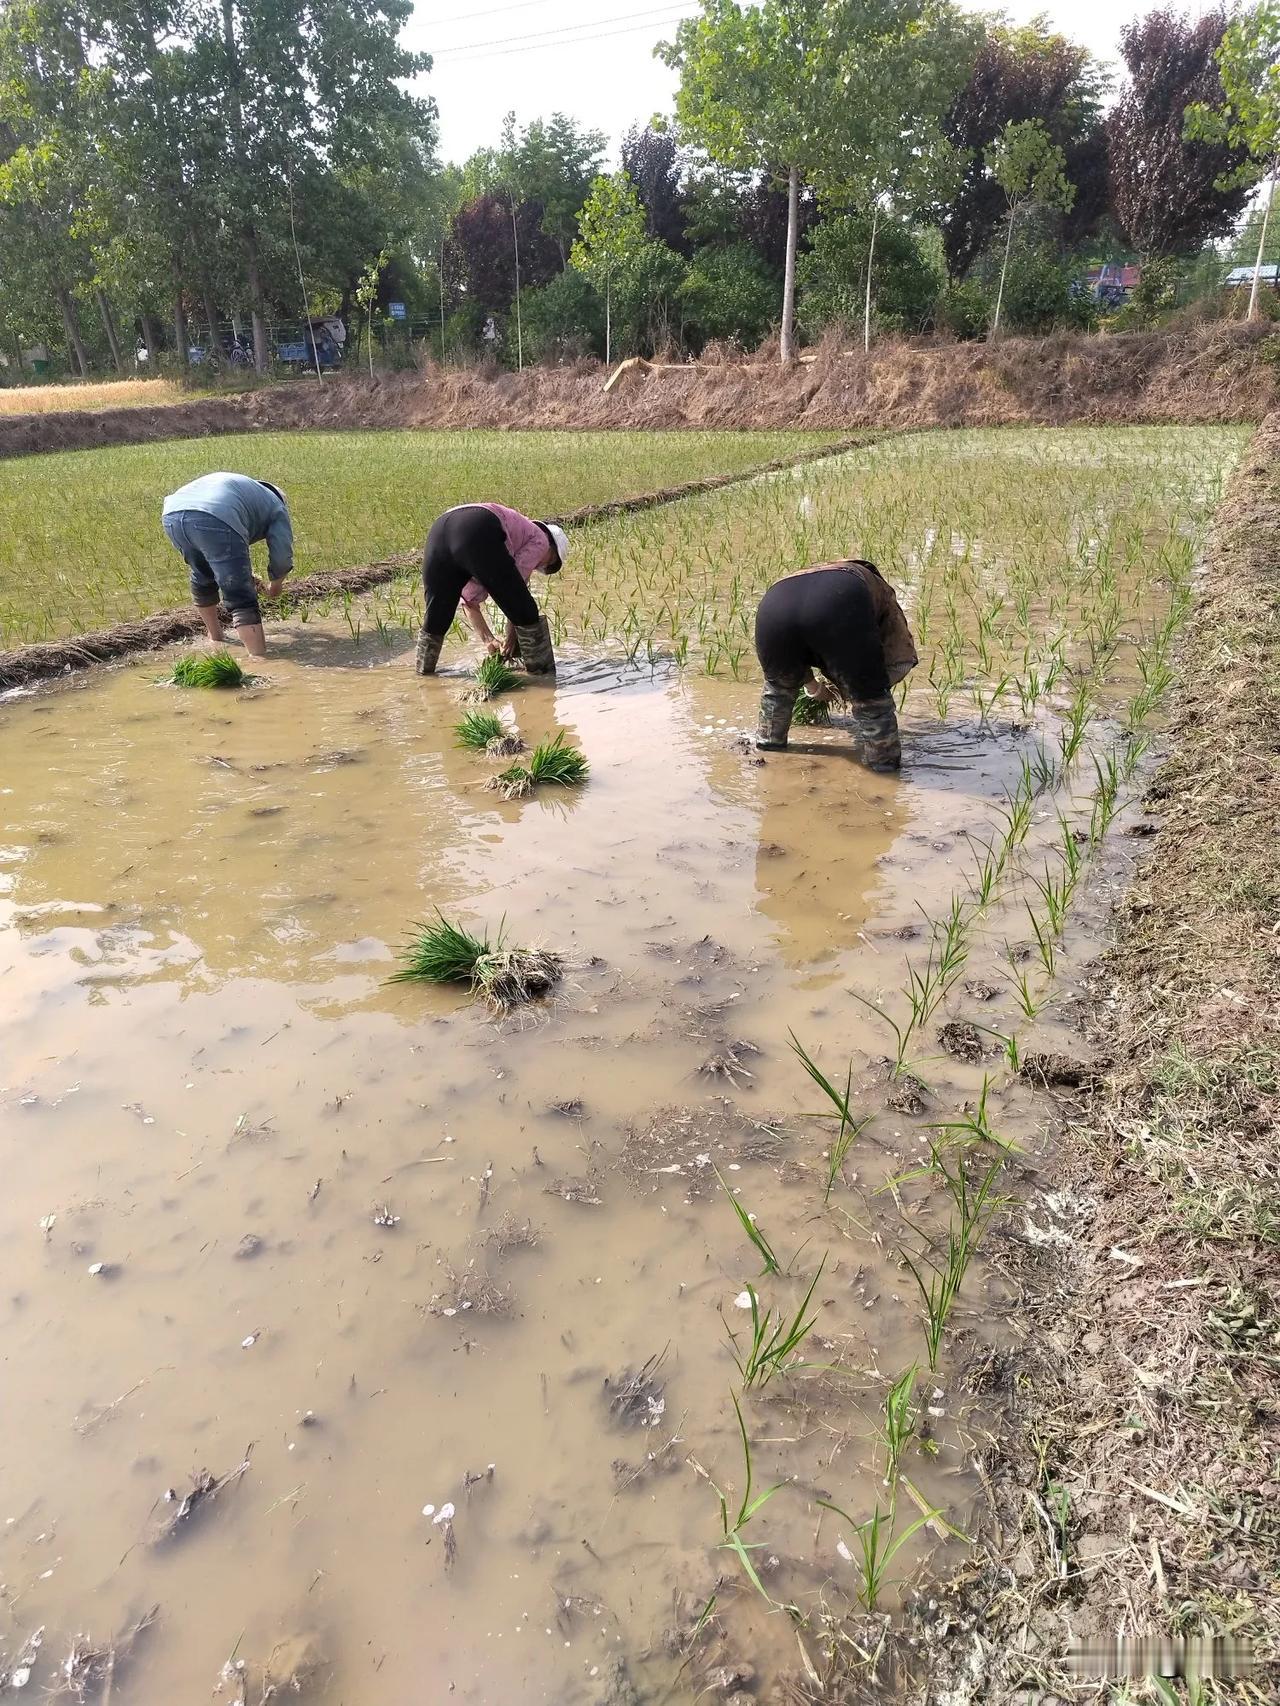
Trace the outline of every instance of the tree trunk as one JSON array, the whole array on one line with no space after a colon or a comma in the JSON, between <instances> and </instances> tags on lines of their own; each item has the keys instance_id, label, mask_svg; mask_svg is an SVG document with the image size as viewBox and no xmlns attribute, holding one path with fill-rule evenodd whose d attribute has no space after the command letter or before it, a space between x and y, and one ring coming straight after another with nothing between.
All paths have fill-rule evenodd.
<instances>
[{"instance_id":1,"label":"tree trunk","mask_svg":"<svg viewBox=\"0 0 1280 1706\"><path fill-rule=\"evenodd\" d=\"M1002 266L996 306L988 341L994 341L998 337L1005 284L1010 255L1016 209L1011 205L1009 213L1009 220L1005 251Z\"/></svg>"},{"instance_id":2,"label":"tree trunk","mask_svg":"<svg viewBox=\"0 0 1280 1706\"><path fill-rule=\"evenodd\" d=\"M794 165L790 168L788 180L788 214L785 257L784 289L780 346L780 361L785 365L792 361L794 350L795 291L796 258L798 238L798 169Z\"/></svg>"},{"instance_id":3,"label":"tree trunk","mask_svg":"<svg viewBox=\"0 0 1280 1706\"><path fill-rule=\"evenodd\" d=\"M1273 171L1266 205L1264 209L1258 249L1254 269L1247 315L1247 319L1252 320L1259 316L1259 290L1261 270L1264 260L1265 246L1270 218L1274 204L1277 178L1280 174L1280 167Z\"/></svg>"},{"instance_id":4,"label":"tree trunk","mask_svg":"<svg viewBox=\"0 0 1280 1706\"><path fill-rule=\"evenodd\" d=\"M156 372L161 341L159 329L153 315L145 309L140 315L143 339L148 355L148 366L151 371Z\"/></svg>"},{"instance_id":5,"label":"tree trunk","mask_svg":"<svg viewBox=\"0 0 1280 1706\"><path fill-rule=\"evenodd\" d=\"M265 301L262 285L257 238L253 225L247 225L242 233L246 265L246 279L249 287L255 370L261 375L267 373L270 358L266 324Z\"/></svg>"},{"instance_id":6,"label":"tree trunk","mask_svg":"<svg viewBox=\"0 0 1280 1706\"><path fill-rule=\"evenodd\" d=\"M445 256L445 242L442 234L438 277L439 287L439 303L441 342L441 366L445 361L445 296L443 279Z\"/></svg>"},{"instance_id":7,"label":"tree trunk","mask_svg":"<svg viewBox=\"0 0 1280 1706\"><path fill-rule=\"evenodd\" d=\"M869 354L872 294L872 278L878 220L878 199L873 204L873 221L868 255L865 305L864 316L864 352Z\"/></svg>"},{"instance_id":8,"label":"tree trunk","mask_svg":"<svg viewBox=\"0 0 1280 1706\"><path fill-rule=\"evenodd\" d=\"M181 368L186 369L189 365L189 334L181 280L175 279L173 311L173 325L179 363Z\"/></svg>"},{"instance_id":9,"label":"tree trunk","mask_svg":"<svg viewBox=\"0 0 1280 1706\"><path fill-rule=\"evenodd\" d=\"M68 344L83 379L89 377L89 361L82 337L75 305L69 291L64 287L59 287L55 294L61 313Z\"/></svg>"},{"instance_id":10,"label":"tree trunk","mask_svg":"<svg viewBox=\"0 0 1280 1706\"><path fill-rule=\"evenodd\" d=\"M94 293L116 373L123 373L124 366L118 334L109 300L104 290L98 287Z\"/></svg>"},{"instance_id":11,"label":"tree trunk","mask_svg":"<svg viewBox=\"0 0 1280 1706\"><path fill-rule=\"evenodd\" d=\"M611 365L611 282L610 275L606 271L606 366Z\"/></svg>"},{"instance_id":12,"label":"tree trunk","mask_svg":"<svg viewBox=\"0 0 1280 1706\"><path fill-rule=\"evenodd\" d=\"M520 265L515 201L513 197L511 206L515 271L515 296L518 372L523 370L521 295L520 288Z\"/></svg>"}]
</instances>

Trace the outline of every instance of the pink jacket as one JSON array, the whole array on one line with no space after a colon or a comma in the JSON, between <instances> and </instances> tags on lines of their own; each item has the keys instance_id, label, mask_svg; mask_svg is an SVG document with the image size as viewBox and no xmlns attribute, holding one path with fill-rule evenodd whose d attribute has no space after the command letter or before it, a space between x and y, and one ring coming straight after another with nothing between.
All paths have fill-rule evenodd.
<instances>
[{"instance_id":1,"label":"pink jacket","mask_svg":"<svg viewBox=\"0 0 1280 1706\"><path fill-rule=\"evenodd\" d=\"M539 525L519 512L493 502L456 507L476 507L485 508L497 516L502 525L508 550L526 584L535 568L540 567L548 549L548 538ZM485 601L489 595L479 582L472 578L463 589L460 597L464 603L475 607Z\"/></svg>"}]
</instances>

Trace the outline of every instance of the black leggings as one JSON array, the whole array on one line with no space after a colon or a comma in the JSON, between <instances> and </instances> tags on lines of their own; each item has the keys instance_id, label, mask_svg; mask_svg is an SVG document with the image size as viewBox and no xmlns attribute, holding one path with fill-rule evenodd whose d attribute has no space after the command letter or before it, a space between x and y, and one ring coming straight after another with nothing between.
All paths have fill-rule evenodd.
<instances>
[{"instance_id":1,"label":"black leggings","mask_svg":"<svg viewBox=\"0 0 1280 1706\"><path fill-rule=\"evenodd\" d=\"M757 609L755 632L756 650L766 681L785 688L799 687L811 669L819 669L849 703L884 697L889 689L876 611L869 591L859 573L835 568L810 571L776 582L765 593Z\"/></svg>"},{"instance_id":2,"label":"black leggings","mask_svg":"<svg viewBox=\"0 0 1280 1706\"><path fill-rule=\"evenodd\" d=\"M463 589L472 578L482 585L508 620L520 627L538 624L539 609L509 551L501 521L492 511L471 504L444 513L433 524L426 540L423 571L425 606L423 632L443 639L455 618Z\"/></svg>"}]
</instances>

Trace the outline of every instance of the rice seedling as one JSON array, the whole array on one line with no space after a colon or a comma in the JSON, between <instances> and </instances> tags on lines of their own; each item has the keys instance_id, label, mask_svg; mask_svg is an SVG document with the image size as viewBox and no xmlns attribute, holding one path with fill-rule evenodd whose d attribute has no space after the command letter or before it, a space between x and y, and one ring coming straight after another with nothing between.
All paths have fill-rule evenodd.
<instances>
[{"instance_id":1,"label":"rice seedling","mask_svg":"<svg viewBox=\"0 0 1280 1706\"><path fill-rule=\"evenodd\" d=\"M924 1312L923 1329L931 1372L936 1372L944 1333L973 1253L973 1247L965 1238L961 1229L953 1222L948 1226L946 1252L940 1263L925 1257L914 1259L903 1249L899 1252L917 1285Z\"/></svg>"},{"instance_id":2,"label":"rice seedling","mask_svg":"<svg viewBox=\"0 0 1280 1706\"><path fill-rule=\"evenodd\" d=\"M1067 910L1073 897L1074 883L1068 873L1058 877L1053 876L1046 865L1042 876L1031 880L1045 906L1049 928L1055 936L1061 936L1065 927Z\"/></svg>"},{"instance_id":3,"label":"rice seedling","mask_svg":"<svg viewBox=\"0 0 1280 1706\"><path fill-rule=\"evenodd\" d=\"M995 1131L990 1122L988 1108L990 1085L989 1076L985 1074L976 1105L972 1108L966 1107L958 1119L935 1123L931 1129L943 1133L951 1142L966 1145L989 1144L1004 1151L1015 1151L1018 1146Z\"/></svg>"},{"instance_id":4,"label":"rice seedling","mask_svg":"<svg viewBox=\"0 0 1280 1706\"><path fill-rule=\"evenodd\" d=\"M250 680L236 656L227 650L210 650L185 654L176 660L169 676L165 678L166 684L190 688L240 688Z\"/></svg>"},{"instance_id":5,"label":"rice seedling","mask_svg":"<svg viewBox=\"0 0 1280 1706\"><path fill-rule=\"evenodd\" d=\"M831 722L831 714L828 704L801 691L796 700L793 716L793 723L799 727L822 727L829 726Z\"/></svg>"},{"instance_id":6,"label":"rice seedling","mask_svg":"<svg viewBox=\"0 0 1280 1706\"><path fill-rule=\"evenodd\" d=\"M526 797L532 792L534 780L530 771L524 764L513 764L497 774L488 778L484 785L486 791L499 793L505 800L512 801Z\"/></svg>"},{"instance_id":7,"label":"rice seedling","mask_svg":"<svg viewBox=\"0 0 1280 1706\"><path fill-rule=\"evenodd\" d=\"M758 1295L751 1285L746 1285L751 1319L751 1339L744 1352L739 1350L739 1335L727 1328L731 1351L741 1374L744 1390L767 1385L792 1365L790 1361L816 1322L816 1316L805 1318L813 1295L825 1267L825 1255L798 1309L790 1318L780 1309L775 1321L772 1307L761 1313Z\"/></svg>"},{"instance_id":8,"label":"rice seedling","mask_svg":"<svg viewBox=\"0 0 1280 1706\"><path fill-rule=\"evenodd\" d=\"M823 1203L829 1202L836 1180L841 1176L845 1159L857 1138L869 1121L870 1115L857 1121L850 1108L853 1068L850 1061L847 1071L845 1088L842 1094L829 1080L792 1032L789 1033L791 1045L811 1079L816 1083L833 1107L835 1114L822 1114L814 1117L838 1120L838 1129L828 1152L828 1174Z\"/></svg>"},{"instance_id":9,"label":"rice seedling","mask_svg":"<svg viewBox=\"0 0 1280 1706\"><path fill-rule=\"evenodd\" d=\"M744 1459L744 1480L742 1496L732 1517L733 1506L727 1496L714 1481L707 1477L718 1498L722 1535L718 1548L731 1551L736 1557L747 1579L764 1600L772 1607L775 1603L763 1584L752 1560L751 1553L762 1548L763 1542L748 1543L743 1540L742 1533L746 1526L786 1483L779 1483L754 1496L754 1475L751 1446L737 1395L731 1393Z\"/></svg>"},{"instance_id":10,"label":"rice seedling","mask_svg":"<svg viewBox=\"0 0 1280 1706\"><path fill-rule=\"evenodd\" d=\"M907 1048L913 1028L913 1020L902 1026L882 1007L856 990L851 990L850 994L874 1015L884 1021L892 1031L896 1046L895 1054L890 1063L891 1075L895 1078L900 1077L908 1065Z\"/></svg>"},{"instance_id":11,"label":"rice seedling","mask_svg":"<svg viewBox=\"0 0 1280 1706\"><path fill-rule=\"evenodd\" d=\"M1048 923L1042 923L1028 902L1024 904L1034 934L1036 950L1048 979L1052 981L1056 971L1058 949L1055 934Z\"/></svg>"},{"instance_id":12,"label":"rice seedling","mask_svg":"<svg viewBox=\"0 0 1280 1706\"><path fill-rule=\"evenodd\" d=\"M589 769L588 761L582 753L565 745L564 731L559 731L553 740L540 743L533 751L528 761L528 772L532 782L571 786L585 782Z\"/></svg>"},{"instance_id":13,"label":"rice seedling","mask_svg":"<svg viewBox=\"0 0 1280 1706\"><path fill-rule=\"evenodd\" d=\"M1034 990L1027 968L1019 963L1012 948L1006 942L1005 947L1010 969L1006 977L1014 991L1020 1011L1029 1020L1033 1021L1046 1004L1047 996Z\"/></svg>"},{"instance_id":14,"label":"rice seedling","mask_svg":"<svg viewBox=\"0 0 1280 1706\"><path fill-rule=\"evenodd\" d=\"M775 1252L763 1232L757 1225L753 1216L745 1210L713 1162L713 1169L740 1224L764 1263L762 1274L778 1274L782 1271Z\"/></svg>"},{"instance_id":15,"label":"rice seedling","mask_svg":"<svg viewBox=\"0 0 1280 1706\"><path fill-rule=\"evenodd\" d=\"M494 713L476 710L465 712L455 726L455 742L458 746L475 751L486 751L492 742L501 738L504 732L504 725Z\"/></svg>"},{"instance_id":16,"label":"rice seedling","mask_svg":"<svg viewBox=\"0 0 1280 1706\"><path fill-rule=\"evenodd\" d=\"M890 1485L897 1480L902 1454L915 1431L918 1415L914 1400L918 1366L913 1363L890 1387L885 1399L885 1417L882 1438L886 1455L884 1478Z\"/></svg>"},{"instance_id":17,"label":"rice seedling","mask_svg":"<svg viewBox=\"0 0 1280 1706\"><path fill-rule=\"evenodd\" d=\"M438 911L434 922L421 922L401 951L401 967L387 980L392 983L424 982L433 984L466 983L474 995L497 1013L547 994L559 980L563 968L559 957L550 951L507 946L502 930L494 942L455 925Z\"/></svg>"},{"instance_id":18,"label":"rice seedling","mask_svg":"<svg viewBox=\"0 0 1280 1706\"><path fill-rule=\"evenodd\" d=\"M484 701L514 690L522 685L524 679L514 672L500 656L492 655L485 657L476 668L473 677L474 685L467 696L473 700Z\"/></svg>"},{"instance_id":19,"label":"rice seedling","mask_svg":"<svg viewBox=\"0 0 1280 1706\"><path fill-rule=\"evenodd\" d=\"M818 1503L841 1518L855 1537L856 1554L841 1540L836 1544L841 1556L858 1567L859 1576L856 1595L870 1613L876 1610L886 1574L897 1553L921 1529L940 1515L938 1510L928 1508L911 1521L902 1531L897 1531L897 1482L892 1486L888 1510L882 1510L878 1504L870 1518L859 1524L840 1507L826 1500L819 1499Z\"/></svg>"}]
</instances>

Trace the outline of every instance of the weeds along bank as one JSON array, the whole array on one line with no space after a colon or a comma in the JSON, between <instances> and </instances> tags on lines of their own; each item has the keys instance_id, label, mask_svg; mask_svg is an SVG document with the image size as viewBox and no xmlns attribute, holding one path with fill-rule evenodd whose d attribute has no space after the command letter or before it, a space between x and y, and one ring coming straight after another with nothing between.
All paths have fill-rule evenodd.
<instances>
[{"instance_id":1,"label":"weeds along bank","mask_svg":"<svg viewBox=\"0 0 1280 1706\"><path fill-rule=\"evenodd\" d=\"M385 428L731 429L974 426L1015 423L1258 421L1276 401L1280 336L1267 325L1214 325L1178 332L999 340L992 344L877 344L868 357L835 339L815 351L815 359L784 372L767 356L674 368L641 366L605 392L606 370L591 361L564 368L528 368L522 373L454 368L363 380L302 381L238 397L107 412L0 418L0 457L247 430Z\"/></svg>"},{"instance_id":2,"label":"weeds along bank","mask_svg":"<svg viewBox=\"0 0 1280 1706\"><path fill-rule=\"evenodd\" d=\"M1147 789L1157 831L1133 870L1118 869L1114 942L1090 975L1081 1025L1093 1058L1084 1096L1068 1094L1055 1182L1065 1209L1049 1285L1031 1278L1032 1316L1012 1375L1007 1443L990 1457L1003 1536L976 1585L989 1620L979 1664L990 1699L1022 1698L1028 1679L1055 1697L1107 1697L1069 1678L1064 1663L1069 1637L1105 1642L1116 1629L1235 1637L1217 1657L1227 1681L1189 1687L1188 1699L1273 1700L1280 1664L1276 1458L1280 1439L1275 1373L1280 1355L1280 1168L1277 1157L1280 869L1276 833L1280 793L1280 416L1272 414L1252 441L1214 523L1206 565L1178 652L1180 677L1164 762Z\"/></svg>"},{"instance_id":3,"label":"weeds along bank","mask_svg":"<svg viewBox=\"0 0 1280 1706\"><path fill-rule=\"evenodd\" d=\"M309 1655L317 1700L409 1697L427 1670L475 1701L542 1696L582 1706L736 1694L792 1702L954 1697L928 1681L930 1650L988 1534L1006 1382L1027 1365L1027 1268L1055 1267L1075 1224L1044 1083L1084 1069L1076 1021L1106 919L1096 882L1140 844L1141 798L1210 519L1248 433L1212 427L966 432L889 439L828 462L601 524L551 605L563 663L556 688L496 688L478 718L470 675L412 676L417 589L408 577L280 623L263 681L233 694L161 687L155 658L7 703L0 727L6 807L0 966L14 1011L0 1142L22 1144L0 1219L13 1270L0 1339L26 1372L26 1407L0 1410L0 1575L26 1589L0 1625L3 1661L44 1684L86 1627L117 1639L119 1697L183 1700L218 1683L256 1699ZM922 660L900 691L907 765L897 779L848 767L839 722L766 759L743 740L759 693L747 634L755 595L779 570L846 551L855 539L898 584ZM419 962L435 907L471 940L560 955L556 998L494 1023L483 1006L392 974ZM511 743L583 755L576 783L504 790ZM983 1651L1025 1654L1027 1644L982 1620ZM1028 1483L1051 1522L1067 1520L1053 1490ZM149 1039L146 1084L132 1068L140 1025ZM82 835L86 802L113 833Z\"/></svg>"}]
</instances>

